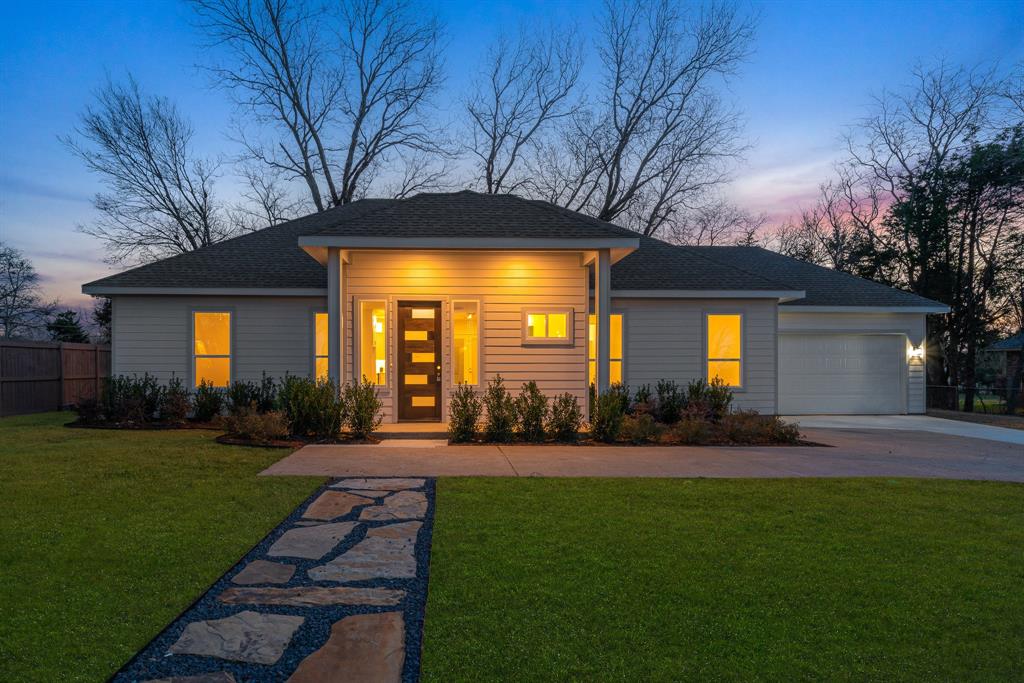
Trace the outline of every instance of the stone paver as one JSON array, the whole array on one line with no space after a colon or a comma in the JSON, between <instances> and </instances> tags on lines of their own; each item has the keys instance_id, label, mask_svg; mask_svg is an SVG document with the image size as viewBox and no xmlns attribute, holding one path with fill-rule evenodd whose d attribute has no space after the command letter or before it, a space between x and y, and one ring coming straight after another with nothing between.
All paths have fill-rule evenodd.
<instances>
[{"instance_id":1,"label":"stone paver","mask_svg":"<svg viewBox=\"0 0 1024 683\"><path fill-rule=\"evenodd\" d=\"M232 578L232 583L242 585L267 584L280 584L287 583L293 575L295 570L295 565L256 559L252 561L241 571Z\"/></svg>"},{"instance_id":2,"label":"stone paver","mask_svg":"<svg viewBox=\"0 0 1024 683\"><path fill-rule=\"evenodd\" d=\"M356 526L355 522L341 522L289 529L268 550L267 555L274 557L294 557L308 559L320 559L341 542Z\"/></svg>"},{"instance_id":3,"label":"stone paver","mask_svg":"<svg viewBox=\"0 0 1024 683\"><path fill-rule=\"evenodd\" d=\"M216 672L187 676L179 676L148 680L143 683L237 683L235 678L230 672Z\"/></svg>"},{"instance_id":4,"label":"stone paver","mask_svg":"<svg viewBox=\"0 0 1024 683\"><path fill-rule=\"evenodd\" d=\"M344 582L383 578L395 579L412 578L416 575L415 542L422 522L403 522L369 529L365 538L343 554L328 563L309 569L308 576L315 581L325 581Z\"/></svg>"},{"instance_id":5,"label":"stone paver","mask_svg":"<svg viewBox=\"0 0 1024 683\"><path fill-rule=\"evenodd\" d=\"M351 490L348 492L371 498L378 498L389 495L393 491L385 490Z\"/></svg>"},{"instance_id":6,"label":"stone paver","mask_svg":"<svg viewBox=\"0 0 1024 683\"><path fill-rule=\"evenodd\" d=\"M385 612L384 613L357 615L341 619L332 626L330 637L324 646L304 659L289 679L289 683L317 683L358 681L388 683L400 681L405 659L405 632L402 612Z\"/></svg>"},{"instance_id":7,"label":"stone paver","mask_svg":"<svg viewBox=\"0 0 1024 683\"><path fill-rule=\"evenodd\" d=\"M424 493L413 491L402 491L384 498L381 505L364 508L358 518L362 521L392 521L414 519L422 519L426 513L427 507L427 500Z\"/></svg>"},{"instance_id":8,"label":"stone paver","mask_svg":"<svg viewBox=\"0 0 1024 683\"><path fill-rule=\"evenodd\" d=\"M194 622L187 625L181 636L169 649L172 654L204 655L229 660L265 664L273 664L280 658L295 632L305 621L304 617L261 613L247 610L226 618Z\"/></svg>"},{"instance_id":9,"label":"stone paver","mask_svg":"<svg viewBox=\"0 0 1024 683\"><path fill-rule=\"evenodd\" d=\"M328 521L345 516L357 506L373 503L373 499L346 492L338 491L325 491L315 500L309 506L303 515L303 519L321 520Z\"/></svg>"},{"instance_id":10,"label":"stone paver","mask_svg":"<svg viewBox=\"0 0 1024 683\"><path fill-rule=\"evenodd\" d=\"M315 586L299 586L283 588L228 588L218 596L218 600L227 604L254 604L296 606L300 607L344 605L396 606L406 594L401 590L381 588L331 587Z\"/></svg>"},{"instance_id":11,"label":"stone paver","mask_svg":"<svg viewBox=\"0 0 1024 683\"><path fill-rule=\"evenodd\" d=\"M331 488L340 489L349 489L398 490L420 488L424 485L424 479L420 478L378 478L374 479L358 478L353 479L344 479L336 483L331 485Z\"/></svg>"}]
</instances>

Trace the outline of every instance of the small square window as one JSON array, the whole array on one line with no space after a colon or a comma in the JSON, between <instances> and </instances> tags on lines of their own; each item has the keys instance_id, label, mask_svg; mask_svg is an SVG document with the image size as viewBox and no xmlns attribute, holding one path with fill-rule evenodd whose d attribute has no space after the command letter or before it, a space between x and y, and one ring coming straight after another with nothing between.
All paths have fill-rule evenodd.
<instances>
[{"instance_id":1,"label":"small square window","mask_svg":"<svg viewBox=\"0 0 1024 683\"><path fill-rule=\"evenodd\" d=\"M572 345L574 317L571 309L565 310L541 311L524 311L523 318L523 337L524 343L534 343Z\"/></svg>"}]
</instances>

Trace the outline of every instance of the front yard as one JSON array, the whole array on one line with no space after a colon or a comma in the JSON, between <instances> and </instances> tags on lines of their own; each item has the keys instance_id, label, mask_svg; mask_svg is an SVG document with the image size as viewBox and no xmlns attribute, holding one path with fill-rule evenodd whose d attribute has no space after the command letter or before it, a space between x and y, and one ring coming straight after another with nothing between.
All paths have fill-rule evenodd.
<instances>
[{"instance_id":1,"label":"front yard","mask_svg":"<svg viewBox=\"0 0 1024 683\"><path fill-rule=\"evenodd\" d=\"M135 432L67 429L61 425L74 418L69 412L0 419L0 680L102 680L111 674L237 561L322 481L309 478L255 477L258 472L284 455L284 451L222 446L213 442L215 432L195 431Z\"/></svg>"},{"instance_id":2,"label":"front yard","mask_svg":"<svg viewBox=\"0 0 1024 683\"><path fill-rule=\"evenodd\" d=\"M438 481L429 593L425 625L423 671L425 680L1024 680L1024 486L1016 484L886 479L859 480L443 479Z\"/></svg>"}]
</instances>

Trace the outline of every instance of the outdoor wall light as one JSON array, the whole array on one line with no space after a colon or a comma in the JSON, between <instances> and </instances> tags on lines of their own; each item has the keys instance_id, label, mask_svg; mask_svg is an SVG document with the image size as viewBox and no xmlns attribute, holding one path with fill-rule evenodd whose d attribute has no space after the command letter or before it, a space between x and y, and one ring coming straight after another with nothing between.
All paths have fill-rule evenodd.
<instances>
[{"instance_id":1,"label":"outdoor wall light","mask_svg":"<svg viewBox=\"0 0 1024 683\"><path fill-rule=\"evenodd\" d=\"M908 352L908 357L912 359L918 360L922 360L924 357L924 349L923 344L911 347Z\"/></svg>"}]
</instances>

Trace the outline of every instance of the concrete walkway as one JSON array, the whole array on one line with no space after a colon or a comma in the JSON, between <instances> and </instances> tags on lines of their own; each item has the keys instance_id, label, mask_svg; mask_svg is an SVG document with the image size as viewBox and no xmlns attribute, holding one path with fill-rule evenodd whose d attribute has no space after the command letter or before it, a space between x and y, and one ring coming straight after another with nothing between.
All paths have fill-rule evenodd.
<instances>
[{"instance_id":1,"label":"concrete walkway","mask_svg":"<svg viewBox=\"0 0 1024 683\"><path fill-rule=\"evenodd\" d=\"M782 418L789 422L794 422L805 428L826 429L846 429L909 430L996 441L1024 446L1024 430L1020 430L984 424L944 419L922 415L899 415L895 416L789 416Z\"/></svg>"},{"instance_id":2,"label":"concrete walkway","mask_svg":"<svg viewBox=\"0 0 1024 683\"><path fill-rule=\"evenodd\" d=\"M846 428L842 429L803 429L805 438L831 447L583 447L547 445L407 447L308 445L264 470L263 475L383 476L709 477L822 477L877 476L999 480L1024 482L1024 448L1014 444L918 431Z\"/></svg>"}]
</instances>

